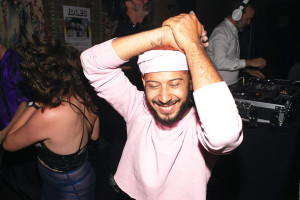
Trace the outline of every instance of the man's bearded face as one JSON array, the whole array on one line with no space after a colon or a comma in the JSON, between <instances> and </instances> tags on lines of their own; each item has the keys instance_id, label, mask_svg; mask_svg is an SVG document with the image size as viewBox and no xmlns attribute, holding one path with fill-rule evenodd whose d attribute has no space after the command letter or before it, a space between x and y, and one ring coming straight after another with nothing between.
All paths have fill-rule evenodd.
<instances>
[{"instance_id":1,"label":"man's bearded face","mask_svg":"<svg viewBox=\"0 0 300 200\"><path fill-rule=\"evenodd\" d=\"M149 14L148 7L148 0L132 0L133 6L133 10L138 14L143 16L144 17L148 15Z\"/></svg>"},{"instance_id":2,"label":"man's bearded face","mask_svg":"<svg viewBox=\"0 0 300 200\"><path fill-rule=\"evenodd\" d=\"M181 119L187 114L190 109L191 105L190 101L191 97L191 84L189 76L188 71L178 71L174 72L159 72L146 74L143 78L145 89L146 99L150 110L158 122L164 125L169 126L177 122Z\"/></svg>"},{"instance_id":3,"label":"man's bearded face","mask_svg":"<svg viewBox=\"0 0 300 200\"><path fill-rule=\"evenodd\" d=\"M249 7L246 7L245 12L242 17L241 20L237 21L236 26L239 32L243 31L245 27L250 25L251 21L254 16L255 11L254 10L251 6L247 6Z\"/></svg>"}]
</instances>

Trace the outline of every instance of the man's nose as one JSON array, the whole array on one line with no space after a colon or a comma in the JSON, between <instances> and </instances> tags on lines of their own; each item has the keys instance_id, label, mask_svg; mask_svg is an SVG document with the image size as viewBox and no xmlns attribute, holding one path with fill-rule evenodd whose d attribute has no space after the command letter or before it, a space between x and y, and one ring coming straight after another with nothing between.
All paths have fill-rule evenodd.
<instances>
[{"instance_id":1,"label":"man's nose","mask_svg":"<svg viewBox=\"0 0 300 200\"><path fill-rule=\"evenodd\" d=\"M166 103L170 101L172 97L171 96L170 92L169 91L166 87L162 87L161 91L160 92L159 100L160 102L165 104Z\"/></svg>"}]
</instances>

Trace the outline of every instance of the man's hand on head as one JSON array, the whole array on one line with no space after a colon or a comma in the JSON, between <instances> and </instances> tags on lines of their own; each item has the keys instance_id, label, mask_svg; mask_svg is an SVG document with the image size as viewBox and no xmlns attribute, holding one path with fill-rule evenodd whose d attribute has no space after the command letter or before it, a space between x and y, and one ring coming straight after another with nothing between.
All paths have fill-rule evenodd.
<instances>
[{"instance_id":1,"label":"man's hand on head","mask_svg":"<svg viewBox=\"0 0 300 200\"><path fill-rule=\"evenodd\" d=\"M206 39L206 34L202 35L203 26L198 20L196 16L192 11L191 14L181 14L174 17L172 17L167 20L163 22L163 26L167 26L171 28L173 35L178 46L184 51L189 48L189 46L193 44L200 45L202 46L201 37L201 35L205 41Z\"/></svg>"},{"instance_id":2,"label":"man's hand on head","mask_svg":"<svg viewBox=\"0 0 300 200\"><path fill-rule=\"evenodd\" d=\"M201 42L203 47L208 47L209 46L207 32L204 28L204 26L202 26L202 32L200 38ZM194 11L190 11L189 15L190 14L191 15L195 15Z\"/></svg>"}]
</instances>

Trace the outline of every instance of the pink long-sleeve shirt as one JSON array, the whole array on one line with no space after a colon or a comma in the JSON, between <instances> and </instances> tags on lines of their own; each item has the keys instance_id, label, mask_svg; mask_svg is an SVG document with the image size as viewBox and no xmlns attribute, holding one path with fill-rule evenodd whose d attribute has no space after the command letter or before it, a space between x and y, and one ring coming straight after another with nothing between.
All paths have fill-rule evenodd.
<instances>
[{"instance_id":1,"label":"pink long-sleeve shirt","mask_svg":"<svg viewBox=\"0 0 300 200\"><path fill-rule=\"evenodd\" d=\"M118 186L130 196L135 199L142 200L205 200L207 184L211 174L212 166L217 155L228 153L237 147L242 141L242 122L233 98L225 82L215 83L204 87L194 92L193 94L196 105L186 116L171 128L165 127L158 123L148 110L145 100L144 92L137 90L118 67L125 61L118 57L112 48L110 40L86 50L82 53L81 58L85 74L100 97L105 99L123 116L127 124L127 140L115 177Z\"/></svg>"}]
</instances>

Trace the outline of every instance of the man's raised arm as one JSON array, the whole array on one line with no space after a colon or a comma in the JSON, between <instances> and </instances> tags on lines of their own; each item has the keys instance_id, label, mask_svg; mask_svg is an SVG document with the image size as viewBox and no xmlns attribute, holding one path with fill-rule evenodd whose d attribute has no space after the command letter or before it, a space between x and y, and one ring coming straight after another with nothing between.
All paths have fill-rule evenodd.
<instances>
[{"instance_id":1,"label":"man's raised arm","mask_svg":"<svg viewBox=\"0 0 300 200\"><path fill-rule=\"evenodd\" d=\"M192 79L196 107L202 124L203 132L199 137L202 144L206 149L212 153L217 154L229 153L239 145L243 141L242 126L242 122L233 98L227 86L222 80L213 65L202 46L200 38L202 33L203 27L195 15L193 13L189 14L184 14L168 19L162 24L171 28L175 40L177 44L186 55Z\"/></svg>"},{"instance_id":2,"label":"man's raised arm","mask_svg":"<svg viewBox=\"0 0 300 200\"><path fill-rule=\"evenodd\" d=\"M178 48L176 44L172 35L172 32L169 27L161 27L152 30L139 33L136 34L123 37L114 39L112 42L112 46L117 55L123 60L127 60L144 52L161 46L172 46L176 48Z\"/></svg>"}]
</instances>

